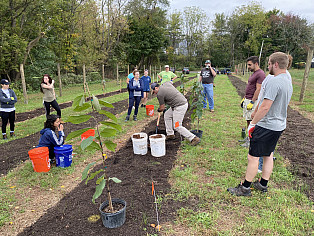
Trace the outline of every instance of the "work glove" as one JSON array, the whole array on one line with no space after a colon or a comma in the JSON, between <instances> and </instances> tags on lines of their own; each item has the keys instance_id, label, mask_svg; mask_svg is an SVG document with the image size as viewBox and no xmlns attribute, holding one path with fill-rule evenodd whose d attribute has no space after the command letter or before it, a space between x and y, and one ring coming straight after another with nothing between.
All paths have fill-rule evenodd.
<instances>
[{"instance_id":1,"label":"work glove","mask_svg":"<svg viewBox=\"0 0 314 236\"><path fill-rule=\"evenodd\" d=\"M249 138L252 138L252 134L255 128L255 125L257 124L250 123L248 127L248 132Z\"/></svg>"},{"instance_id":2,"label":"work glove","mask_svg":"<svg viewBox=\"0 0 314 236\"><path fill-rule=\"evenodd\" d=\"M252 110L254 103L255 102L251 101L250 102L247 106L247 110Z\"/></svg>"},{"instance_id":3,"label":"work glove","mask_svg":"<svg viewBox=\"0 0 314 236\"><path fill-rule=\"evenodd\" d=\"M241 108L243 108L243 104L245 99L244 97L241 101Z\"/></svg>"},{"instance_id":4,"label":"work glove","mask_svg":"<svg viewBox=\"0 0 314 236\"><path fill-rule=\"evenodd\" d=\"M11 97L12 102L14 99L14 97Z\"/></svg>"}]
</instances>

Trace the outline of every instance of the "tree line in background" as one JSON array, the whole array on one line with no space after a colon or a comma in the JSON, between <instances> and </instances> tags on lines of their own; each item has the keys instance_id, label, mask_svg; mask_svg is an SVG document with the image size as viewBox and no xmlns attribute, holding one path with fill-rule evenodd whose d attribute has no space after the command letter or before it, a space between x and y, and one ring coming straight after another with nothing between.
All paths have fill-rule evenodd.
<instances>
[{"instance_id":1,"label":"tree line in background","mask_svg":"<svg viewBox=\"0 0 314 236\"><path fill-rule=\"evenodd\" d=\"M89 71L101 71L101 66L105 64L105 71L108 77L114 77L116 65L120 63L122 70L124 65L129 65L141 68L145 65L153 65L168 64L179 69L184 66L195 68L200 68L205 59L211 59L216 68L236 65L252 55L259 55L261 46L263 43L262 60L275 51L281 51L291 54L294 58L294 62L300 62L305 61L307 48L313 45L313 24L309 25L306 20L291 14L285 14L276 9L266 12L260 4L253 2L248 5L239 7L229 16L223 13L215 15L213 22L208 19L210 12L206 12L198 7L186 7L182 12L169 10L169 0L1 0L0 5L0 73L3 78L7 78L14 82L20 80L19 64L24 64L26 81L30 83L34 77L40 77L45 73L56 75L57 62L62 66L62 73L66 74L70 73L81 74L83 63Z\"/></svg>"}]
</instances>

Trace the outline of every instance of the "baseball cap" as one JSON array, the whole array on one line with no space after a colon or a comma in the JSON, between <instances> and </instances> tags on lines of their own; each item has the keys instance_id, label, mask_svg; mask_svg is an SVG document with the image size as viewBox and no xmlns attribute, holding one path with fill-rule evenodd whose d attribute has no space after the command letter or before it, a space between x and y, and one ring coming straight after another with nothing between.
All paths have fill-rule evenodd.
<instances>
[{"instance_id":1,"label":"baseball cap","mask_svg":"<svg viewBox=\"0 0 314 236\"><path fill-rule=\"evenodd\" d=\"M169 69L169 65L165 65L165 69L166 68L168 67Z\"/></svg>"},{"instance_id":2,"label":"baseball cap","mask_svg":"<svg viewBox=\"0 0 314 236\"><path fill-rule=\"evenodd\" d=\"M151 85L151 89L154 90L155 90L156 87L159 87L159 84L157 83L152 83Z\"/></svg>"},{"instance_id":3,"label":"baseball cap","mask_svg":"<svg viewBox=\"0 0 314 236\"><path fill-rule=\"evenodd\" d=\"M206 60L205 63L205 64L210 63L212 62L210 60Z\"/></svg>"},{"instance_id":4,"label":"baseball cap","mask_svg":"<svg viewBox=\"0 0 314 236\"><path fill-rule=\"evenodd\" d=\"M4 85L9 85L11 83L6 79L2 79L0 83Z\"/></svg>"}]
</instances>

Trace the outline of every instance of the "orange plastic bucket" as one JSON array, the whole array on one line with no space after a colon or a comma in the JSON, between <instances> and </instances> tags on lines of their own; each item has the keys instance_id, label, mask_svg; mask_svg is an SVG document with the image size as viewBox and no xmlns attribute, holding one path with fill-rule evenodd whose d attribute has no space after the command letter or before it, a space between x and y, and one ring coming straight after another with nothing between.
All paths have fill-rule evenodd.
<instances>
[{"instance_id":1,"label":"orange plastic bucket","mask_svg":"<svg viewBox=\"0 0 314 236\"><path fill-rule=\"evenodd\" d=\"M86 139L91 136L95 136L95 130L94 129L90 129L88 130L81 135L81 140L82 142L85 138Z\"/></svg>"},{"instance_id":2,"label":"orange plastic bucket","mask_svg":"<svg viewBox=\"0 0 314 236\"><path fill-rule=\"evenodd\" d=\"M49 151L48 147L39 147L33 149L28 152L30 158L32 162L33 168L35 172L47 172L50 170Z\"/></svg>"},{"instance_id":3,"label":"orange plastic bucket","mask_svg":"<svg viewBox=\"0 0 314 236\"><path fill-rule=\"evenodd\" d=\"M154 105L146 105L146 112L147 116L154 116Z\"/></svg>"}]
</instances>

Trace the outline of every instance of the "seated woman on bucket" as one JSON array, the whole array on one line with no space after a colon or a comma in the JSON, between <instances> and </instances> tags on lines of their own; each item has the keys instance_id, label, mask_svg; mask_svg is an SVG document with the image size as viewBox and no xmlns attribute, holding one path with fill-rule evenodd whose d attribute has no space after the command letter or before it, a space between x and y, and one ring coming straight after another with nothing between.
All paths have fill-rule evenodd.
<instances>
[{"instance_id":1,"label":"seated woman on bucket","mask_svg":"<svg viewBox=\"0 0 314 236\"><path fill-rule=\"evenodd\" d=\"M64 135L65 137L63 130L64 129L62 124L61 124L59 116L55 115L48 115L47 118L46 122L44 124L44 129L41 130L40 133L42 135L39 141L39 143L37 147L48 147L49 149L49 158L51 163L55 163L55 160L54 147L63 145L64 141ZM56 132L56 131L58 131L58 138Z\"/></svg>"}]
</instances>

